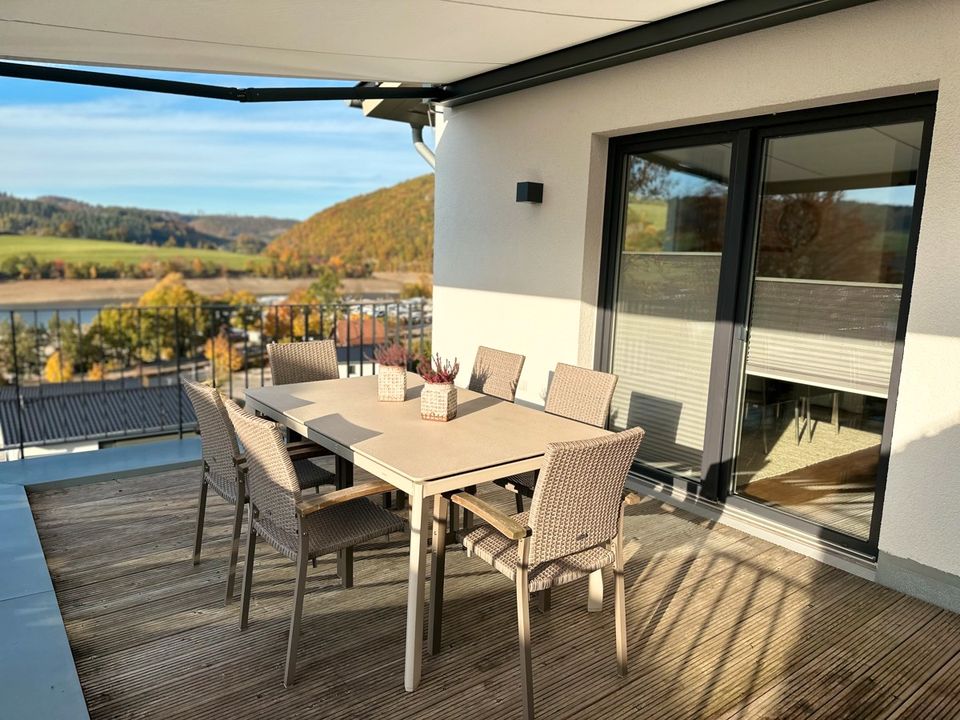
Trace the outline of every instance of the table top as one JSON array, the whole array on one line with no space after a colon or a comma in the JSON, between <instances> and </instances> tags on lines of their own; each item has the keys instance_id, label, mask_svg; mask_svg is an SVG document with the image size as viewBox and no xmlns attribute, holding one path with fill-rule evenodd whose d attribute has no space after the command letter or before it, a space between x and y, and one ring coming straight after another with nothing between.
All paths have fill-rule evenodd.
<instances>
[{"instance_id":1,"label":"table top","mask_svg":"<svg viewBox=\"0 0 960 720\"><path fill-rule=\"evenodd\" d=\"M245 394L253 406L276 418L281 415L334 442L393 470L414 482L424 482L542 456L548 443L588 439L608 434L606 430L504 401L458 387L458 412L456 418L447 422L421 420L419 396L424 382L418 375L408 372L406 400L402 402L380 402L377 398L377 377L371 376L249 389Z\"/></svg>"}]
</instances>

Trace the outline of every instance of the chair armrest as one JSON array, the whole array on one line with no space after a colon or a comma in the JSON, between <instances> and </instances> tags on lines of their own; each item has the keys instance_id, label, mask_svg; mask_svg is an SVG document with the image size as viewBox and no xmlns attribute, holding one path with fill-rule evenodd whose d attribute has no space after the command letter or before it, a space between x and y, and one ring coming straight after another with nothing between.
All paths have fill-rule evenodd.
<instances>
[{"instance_id":1,"label":"chair armrest","mask_svg":"<svg viewBox=\"0 0 960 720\"><path fill-rule=\"evenodd\" d=\"M297 512L299 516L304 517L321 510L353 500L372 495L382 494L396 489L387 482L378 480L358 484L351 487L333 491L297 503Z\"/></svg>"},{"instance_id":2,"label":"chair armrest","mask_svg":"<svg viewBox=\"0 0 960 720\"><path fill-rule=\"evenodd\" d=\"M459 492L451 496L450 500L454 503L463 507L484 520L509 539L518 540L528 537L533 533L529 527L521 524L509 516L493 507L488 503L469 493Z\"/></svg>"},{"instance_id":3,"label":"chair armrest","mask_svg":"<svg viewBox=\"0 0 960 720\"><path fill-rule=\"evenodd\" d=\"M286 445L286 448L292 460L300 460L315 457L326 456L332 454L330 451L311 441L307 440L301 440Z\"/></svg>"},{"instance_id":4,"label":"chair armrest","mask_svg":"<svg viewBox=\"0 0 960 720\"><path fill-rule=\"evenodd\" d=\"M623 497L623 504L627 506L634 505L638 505L645 501L643 497L636 493L630 492L626 492Z\"/></svg>"}]
</instances>

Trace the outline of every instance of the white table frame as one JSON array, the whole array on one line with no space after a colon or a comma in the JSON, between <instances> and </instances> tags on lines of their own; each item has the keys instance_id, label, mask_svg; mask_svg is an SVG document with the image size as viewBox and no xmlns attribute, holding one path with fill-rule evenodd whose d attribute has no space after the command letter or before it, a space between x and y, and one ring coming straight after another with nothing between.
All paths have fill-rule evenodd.
<instances>
[{"instance_id":1,"label":"white table frame","mask_svg":"<svg viewBox=\"0 0 960 720\"><path fill-rule=\"evenodd\" d=\"M432 561L435 579L442 577L445 551L445 533L447 502L442 493L482 484L511 475L541 469L543 453L522 460L500 463L481 469L427 481L417 481L362 452L358 452L311 428L308 423L302 422L250 395L253 388L247 391L247 408L280 423L375 476L389 483L409 496L410 550L409 554L404 683L407 692L416 690L420 682L422 669L423 611L425 596L427 538L431 521L436 516L433 528ZM438 652L440 643L440 608L433 607L436 612L431 612L428 643L432 653ZM591 576L588 609L598 611L602 602L602 580ZM438 582L431 582L431 605L440 594ZM588 427L570 420L566 421L584 431ZM605 434L603 430L590 428L591 434Z\"/></svg>"}]
</instances>

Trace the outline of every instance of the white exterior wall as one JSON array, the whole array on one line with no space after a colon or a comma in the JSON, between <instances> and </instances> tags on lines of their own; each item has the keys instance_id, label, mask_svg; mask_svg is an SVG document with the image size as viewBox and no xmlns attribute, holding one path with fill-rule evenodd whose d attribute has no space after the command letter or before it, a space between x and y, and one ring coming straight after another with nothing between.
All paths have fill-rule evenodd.
<instances>
[{"instance_id":1,"label":"white exterior wall","mask_svg":"<svg viewBox=\"0 0 960 720\"><path fill-rule=\"evenodd\" d=\"M436 207L434 350L458 357L468 370L478 343L526 354L527 358L518 394L523 401L542 402L549 372L557 361L593 363L607 137L664 128L927 90L940 90L897 410L880 543L880 552L960 576L960 274L960 3L955 0L880 0L866 5L542 86L446 111L447 126L438 147ZM543 205L517 204L514 199L516 181L536 180L545 184Z\"/></svg>"}]
</instances>

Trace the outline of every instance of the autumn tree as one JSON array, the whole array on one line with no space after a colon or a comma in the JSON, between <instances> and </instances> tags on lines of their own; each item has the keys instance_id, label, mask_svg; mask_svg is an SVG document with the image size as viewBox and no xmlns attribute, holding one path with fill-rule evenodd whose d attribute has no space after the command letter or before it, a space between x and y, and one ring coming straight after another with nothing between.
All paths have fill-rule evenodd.
<instances>
[{"instance_id":1,"label":"autumn tree","mask_svg":"<svg viewBox=\"0 0 960 720\"><path fill-rule=\"evenodd\" d=\"M131 304L124 304L119 307L107 307L100 310L83 337L84 349L84 356L101 365L105 368L118 369L127 367L139 357L139 346L142 340L141 335L138 331L136 308Z\"/></svg>"},{"instance_id":2,"label":"autumn tree","mask_svg":"<svg viewBox=\"0 0 960 720\"><path fill-rule=\"evenodd\" d=\"M235 328L245 331L258 329L262 310L257 297L251 292L244 290L230 290L223 294L212 298L213 304L226 307L222 314L221 323L225 322Z\"/></svg>"},{"instance_id":3,"label":"autumn tree","mask_svg":"<svg viewBox=\"0 0 960 720\"><path fill-rule=\"evenodd\" d=\"M178 351L182 353L185 342L191 342L191 335L201 331L208 318L200 316L198 324L198 309L207 298L187 287L181 273L170 273L140 297L137 303L137 319L139 330L139 358L145 362L154 362L159 359L166 360L173 358Z\"/></svg>"},{"instance_id":4,"label":"autumn tree","mask_svg":"<svg viewBox=\"0 0 960 720\"><path fill-rule=\"evenodd\" d=\"M340 298L339 290L341 279L337 270L333 267L328 265L318 268L313 280L306 290L305 297L311 304L327 305L339 302Z\"/></svg>"},{"instance_id":5,"label":"autumn tree","mask_svg":"<svg viewBox=\"0 0 960 720\"><path fill-rule=\"evenodd\" d=\"M71 381L74 376L74 368L72 358L64 354L59 350L55 350L48 358L44 370L44 377L47 382L52 383L62 383Z\"/></svg>"},{"instance_id":6,"label":"autumn tree","mask_svg":"<svg viewBox=\"0 0 960 720\"><path fill-rule=\"evenodd\" d=\"M278 342L325 336L332 334L339 312L337 305L341 299L339 292L340 277L334 269L323 265L317 272L314 280L307 288L293 291L280 305L265 309L264 324L266 333Z\"/></svg>"},{"instance_id":7,"label":"autumn tree","mask_svg":"<svg viewBox=\"0 0 960 720\"><path fill-rule=\"evenodd\" d=\"M233 348L226 328L221 328L220 332L214 337L208 339L204 346L204 356L211 362L212 370L216 384L219 385L228 380L231 373L238 371L243 367L243 356Z\"/></svg>"},{"instance_id":8,"label":"autumn tree","mask_svg":"<svg viewBox=\"0 0 960 720\"><path fill-rule=\"evenodd\" d=\"M46 327L41 324L27 324L20 315L16 313L0 322L0 365L7 374L19 373L21 377L25 375L39 375L43 368L43 358L39 349L45 347L49 341ZM14 357L14 345L17 349Z\"/></svg>"},{"instance_id":9,"label":"autumn tree","mask_svg":"<svg viewBox=\"0 0 960 720\"><path fill-rule=\"evenodd\" d=\"M90 367L86 377L90 381L100 381L105 379L106 375L106 371L102 362L94 362Z\"/></svg>"},{"instance_id":10,"label":"autumn tree","mask_svg":"<svg viewBox=\"0 0 960 720\"><path fill-rule=\"evenodd\" d=\"M85 357L82 339L82 328L75 318L70 317L64 318L59 311L55 311L47 324L47 334L50 343L65 356L82 363Z\"/></svg>"},{"instance_id":11,"label":"autumn tree","mask_svg":"<svg viewBox=\"0 0 960 720\"><path fill-rule=\"evenodd\" d=\"M433 286L429 277L425 275L421 275L416 283L405 283L401 290L400 297L404 299L419 298L432 298L432 292Z\"/></svg>"}]
</instances>

